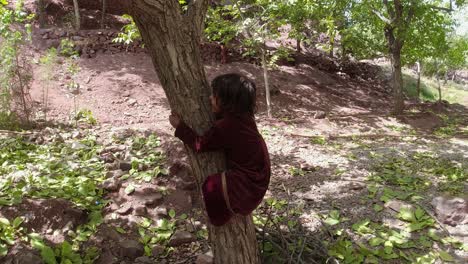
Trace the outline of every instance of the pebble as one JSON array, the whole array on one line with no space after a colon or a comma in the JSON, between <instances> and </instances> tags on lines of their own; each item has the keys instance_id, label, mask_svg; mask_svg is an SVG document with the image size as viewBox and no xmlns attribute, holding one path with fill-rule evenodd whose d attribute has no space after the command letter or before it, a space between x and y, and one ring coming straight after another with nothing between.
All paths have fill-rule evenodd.
<instances>
[{"instance_id":1,"label":"pebble","mask_svg":"<svg viewBox=\"0 0 468 264\"><path fill-rule=\"evenodd\" d=\"M120 253L119 251L121 257L125 257L133 260L143 255L144 254L144 250L143 245L138 242L134 240L124 240L119 243L120 251Z\"/></svg>"},{"instance_id":2,"label":"pebble","mask_svg":"<svg viewBox=\"0 0 468 264\"><path fill-rule=\"evenodd\" d=\"M178 246L196 241L196 237L192 234L186 231L177 230L172 236L168 244L170 246Z\"/></svg>"}]
</instances>

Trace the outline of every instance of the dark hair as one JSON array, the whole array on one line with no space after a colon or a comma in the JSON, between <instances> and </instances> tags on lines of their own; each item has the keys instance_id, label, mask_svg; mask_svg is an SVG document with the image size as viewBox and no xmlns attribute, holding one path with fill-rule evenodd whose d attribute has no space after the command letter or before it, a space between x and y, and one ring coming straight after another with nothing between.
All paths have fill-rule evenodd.
<instances>
[{"instance_id":1,"label":"dark hair","mask_svg":"<svg viewBox=\"0 0 468 264\"><path fill-rule=\"evenodd\" d=\"M243 75L232 73L218 76L213 80L211 84L213 91L213 95L219 99L222 112L236 114L243 114L247 113L251 115L254 115L256 108L256 84Z\"/></svg>"}]
</instances>

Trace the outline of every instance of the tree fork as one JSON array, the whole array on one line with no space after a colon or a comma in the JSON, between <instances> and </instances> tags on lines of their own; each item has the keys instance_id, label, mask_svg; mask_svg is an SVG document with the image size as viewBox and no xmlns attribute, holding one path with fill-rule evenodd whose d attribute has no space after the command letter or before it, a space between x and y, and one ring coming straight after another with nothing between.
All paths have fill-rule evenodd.
<instances>
[{"instance_id":1,"label":"tree fork","mask_svg":"<svg viewBox=\"0 0 468 264\"><path fill-rule=\"evenodd\" d=\"M192 1L186 12L182 13L178 1L156 0L133 0L131 6L131 13L141 33L145 45L148 50L157 73L169 102L171 109L179 113L184 121L198 133L208 130L214 120L209 100L210 88L205 75L199 48L204 18L210 1L206 0ZM236 215L230 222L220 228L209 225L209 237L212 247L215 263L252 264L260 263L260 259L252 217ZM208 153L196 154L187 149L199 190L204 180L208 175L223 171L225 167L225 157L220 153Z\"/></svg>"}]
</instances>

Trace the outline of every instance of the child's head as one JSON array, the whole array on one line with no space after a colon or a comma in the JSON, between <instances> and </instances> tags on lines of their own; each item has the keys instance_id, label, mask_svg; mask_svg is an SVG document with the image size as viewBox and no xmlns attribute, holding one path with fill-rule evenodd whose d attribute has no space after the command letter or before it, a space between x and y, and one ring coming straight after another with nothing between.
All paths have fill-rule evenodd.
<instances>
[{"instance_id":1,"label":"child's head","mask_svg":"<svg viewBox=\"0 0 468 264\"><path fill-rule=\"evenodd\" d=\"M218 76L212 81L211 85L213 90L213 94L211 100L213 107L213 111L219 113L247 114L254 115L256 107L256 88L255 84L244 76L239 74L231 73Z\"/></svg>"}]
</instances>

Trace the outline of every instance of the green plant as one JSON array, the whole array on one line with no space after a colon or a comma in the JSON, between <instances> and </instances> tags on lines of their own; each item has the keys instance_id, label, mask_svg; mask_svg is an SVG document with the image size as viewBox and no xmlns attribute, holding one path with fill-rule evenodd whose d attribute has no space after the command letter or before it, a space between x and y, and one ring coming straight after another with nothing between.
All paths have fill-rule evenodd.
<instances>
[{"instance_id":1,"label":"green plant","mask_svg":"<svg viewBox=\"0 0 468 264\"><path fill-rule=\"evenodd\" d=\"M23 228L19 226L23 223L24 219L21 217L17 217L11 223L8 219L4 218L0 218L0 257L1 257L5 256L8 252L8 246L12 246L15 244L15 240L20 236L23 229Z\"/></svg>"},{"instance_id":2,"label":"green plant","mask_svg":"<svg viewBox=\"0 0 468 264\"><path fill-rule=\"evenodd\" d=\"M29 22L32 18L32 16L23 11L23 1L18 1L14 9L7 8L8 1L0 1L0 61L2 66L0 68L0 126L8 128L15 127L18 122L15 118L20 118L29 123L31 114L29 91L32 72L29 56L23 48L24 44L30 42L31 38L31 26Z\"/></svg>"},{"instance_id":3,"label":"green plant","mask_svg":"<svg viewBox=\"0 0 468 264\"><path fill-rule=\"evenodd\" d=\"M78 57L78 53L75 49L75 44L72 39L65 38L61 40L59 48L60 55L67 57L76 58Z\"/></svg>"},{"instance_id":4,"label":"green plant","mask_svg":"<svg viewBox=\"0 0 468 264\"><path fill-rule=\"evenodd\" d=\"M93 115L92 111L88 109L82 109L76 114L75 119L79 122L83 122L91 125L95 125L97 124L97 120L96 119Z\"/></svg>"},{"instance_id":5,"label":"green plant","mask_svg":"<svg viewBox=\"0 0 468 264\"><path fill-rule=\"evenodd\" d=\"M136 40L141 40L141 36L139 31L133 19L130 15L125 14L121 17L129 21L129 23L123 26L117 37L112 40L115 43L122 43L128 46L129 45Z\"/></svg>"}]
</instances>

